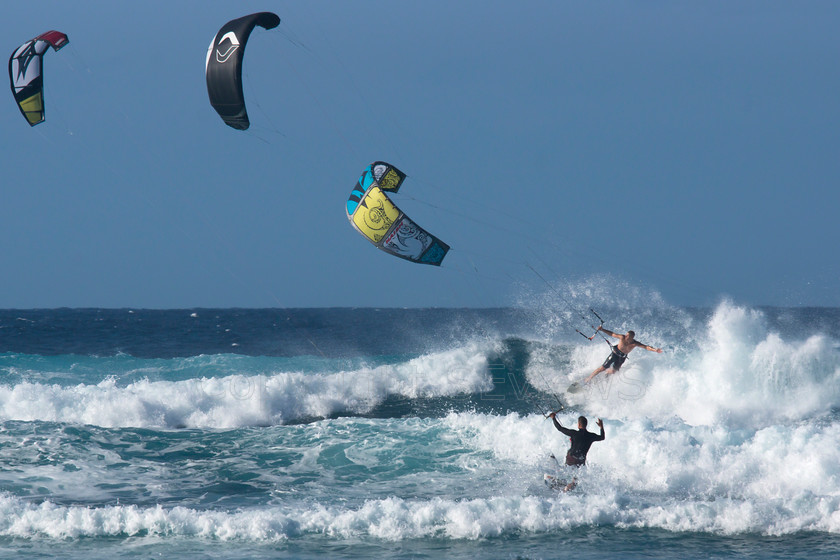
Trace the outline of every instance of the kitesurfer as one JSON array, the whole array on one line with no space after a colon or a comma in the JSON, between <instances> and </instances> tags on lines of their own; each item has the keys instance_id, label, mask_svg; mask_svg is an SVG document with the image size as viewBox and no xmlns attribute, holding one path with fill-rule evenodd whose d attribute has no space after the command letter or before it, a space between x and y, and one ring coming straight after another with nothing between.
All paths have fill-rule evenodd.
<instances>
[{"instance_id":1,"label":"kitesurfer","mask_svg":"<svg viewBox=\"0 0 840 560\"><path fill-rule=\"evenodd\" d=\"M578 431L563 427L556 418L556 413L552 411L549 415L553 422L555 427L562 433L570 437L570 447L566 455L565 464L568 466L579 467L585 465L587 454L593 442L598 441L603 441L605 437L603 422L600 418L596 422L600 429L600 435L586 430L588 422L585 416L578 417ZM577 484L577 479L573 477L572 481L563 488L564 491L572 490Z\"/></svg>"},{"instance_id":2,"label":"kitesurfer","mask_svg":"<svg viewBox=\"0 0 840 560\"><path fill-rule=\"evenodd\" d=\"M578 419L578 431L563 427L556 418L556 413L552 412L549 416L553 421L555 427L562 433L570 437L571 444L566 456L565 464L569 466L574 466L578 467L585 464L587 454L593 442L598 441L603 441L605 437L603 422L600 418L596 422L600 429L600 435L586 430L588 423L586 416L580 416Z\"/></svg>"},{"instance_id":3,"label":"kitesurfer","mask_svg":"<svg viewBox=\"0 0 840 560\"><path fill-rule=\"evenodd\" d=\"M635 348L640 347L653 352L662 353L662 349L653 347L640 342L635 339L635 332L630 330L625 334L618 334L599 326L597 330L620 340L616 345L611 345L612 349L611 353L600 367L594 370L586 379L583 383L589 383L595 376L604 371L609 375L616 373L621 367L626 359L628 354Z\"/></svg>"}]
</instances>

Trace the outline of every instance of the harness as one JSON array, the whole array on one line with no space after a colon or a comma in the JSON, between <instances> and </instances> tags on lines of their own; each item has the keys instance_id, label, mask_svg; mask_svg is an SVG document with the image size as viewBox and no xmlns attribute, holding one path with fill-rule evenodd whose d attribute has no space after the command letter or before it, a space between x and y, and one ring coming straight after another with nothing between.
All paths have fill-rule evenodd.
<instances>
[{"instance_id":1,"label":"harness","mask_svg":"<svg viewBox=\"0 0 840 560\"><path fill-rule=\"evenodd\" d=\"M623 352L618 349L618 345L610 345L612 349L612 352L621 358L627 358L627 354Z\"/></svg>"}]
</instances>

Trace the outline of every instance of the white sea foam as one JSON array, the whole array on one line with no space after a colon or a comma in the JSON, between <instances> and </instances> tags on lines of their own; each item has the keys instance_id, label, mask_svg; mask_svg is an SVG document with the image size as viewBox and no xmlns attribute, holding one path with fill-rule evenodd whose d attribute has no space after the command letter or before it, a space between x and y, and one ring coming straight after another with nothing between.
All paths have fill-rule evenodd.
<instances>
[{"instance_id":1,"label":"white sea foam","mask_svg":"<svg viewBox=\"0 0 840 560\"><path fill-rule=\"evenodd\" d=\"M414 398L454 395L490 390L492 383L487 373L486 352L473 344L458 349L423 356L395 365L386 365L330 374L289 372L261 375L233 375L177 381L150 381L145 379L121 386L113 379L107 379L95 385L83 384L72 386L26 382L0 387L0 420L34 420L89 424L107 427L177 427L226 428L254 425L273 425L308 417L326 416L340 412L365 413L390 396Z\"/></svg>"},{"instance_id":2,"label":"white sea foam","mask_svg":"<svg viewBox=\"0 0 840 560\"><path fill-rule=\"evenodd\" d=\"M676 416L693 425L713 425L724 423L731 428L749 427L818 416L840 405L840 352L835 341L820 333L814 333L795 340L787 340L769 328L764 313L725 302L719 305L707 323L675 335L654 326L644 333L643 342L656 346L665 346L665 352L659 355L636 348L618 375L600 375L581 393L566 395L571 403L593 414L622 418L645 418L660 419ZM555 387L563 387L573 381L579 381L600 364L609 350L603 345L582 344L576 347L571 358L571 371L549 370L537 357L529 370L529 375L538 385L544 377Z\"/></svg>"},{"instance_id":3,"label":"white sea foam","mask_svg":"<svg viewBox=\"0 0 840 560\"><path fill-rule=\"evenodd\" d=\"M569 441L541 415L452 413L442 419L388 420L339 419L295 429L318 432L319 444L293 468L320 473L325 468L317 454L341 441L355 441L344 452L343 458L374 468L398 432L398 442L411 442L410 458L427 465L426 469L402 474L406 479L383 478L366 501L361 494L346 500L313 499L314 494L296 501L291 495L262 505L225 509L124 505L72 506L48 501L38 504L10 495L0 495L0 536L41 539L146 536L270 542L324 535L333 540L370 538L396 541L421 538L474 539L521 533L536 534L596 525L735 534L753 533L781 535L804 531L840 532L840 424L823 421L811 424L796 422L751 430L729 430L722 426L693 426L679 420L606 420L607 440L593 444L586 469L561 474L579 476L579 489L567 494L549 491L540 482L549 452L562 458ZM442 495L412 498L388 491L416 483L439 488ZM564 425L573 425L577 414L569 410L558 417ZM364 439L354 429L364 426Z\"/></svg>"},{"instance_id":4,"label":"white sea foam","mask_svg":"<svg viewBox=\"0 0 840 560\"><path fill-rule=\"evenodd\" d=\"M588 455L588 466L582 471L560 472L563 476L580 476L579 491L558 497L560 510L571 518L565 524L590 523L723 533L757 532L768 534L783 534L806 530L840 532L840 425L828 422L786 424L751 430L732 431L721 426L694 426L674 419L660 424L647 420L619 421L605 420L607 440L594 443ZM545 459L550 452L562 459L569 441L541 416L451 414L446 420L468 445L491 452L507 473L509 486L526 494L528 481L538 480L547 467ZM564 425L575 427L577 414L570 412L557 416Z\"/></svg>"},{"instance_id":5,"label":"white sea foam","mask_svg":"<svg viewBox=\"0 0 840 560\"><path fill-rule=\"evenodd\" d=\"M66 539L71 538L144 536L201 538L225 541L282 541L313 535L323 535L333 539L373 538L395 541L422 538L475 539L525 532L535 534L591 525L611 525L624 528L658 528L673 531L695 531L731 534L751 532L778 535L804 530L840 532L839 497L802 496L792 502L773 501L755 502L725 497L703 502L672 498L661 501L610 491L587 494L579 491L568 495L512 496L460 500L440 498L411 500L393 497L369 501L356 508L312 504L295 507L246 508L233 511L201 510L184 507L160 507L114 506L94 507L60 506L47 502L35 505L10 496L0 497L0 535L8 537Z\"/></svg>"},{"instance_id":6,"label":"white sea foam","mask_svg":"<svg viewBox=\"0 0 840 560\"><path fill-rule=\"evenodd\" d=\"M784 535L804 531L840 532L840 425L836 414L839 361L837 343L825 335L807 332L796 338L773 331L763 313L724 302L702 326L688 323L681 343L660 355L637 350L619 376L577 395L578 403L558 416L563 425L573 426L579 413L605 418L607 441L594 443L575 493L549 492L540 482L549 452L562 459L569 441L542 415L453 413L441 419L381 420L375 420L341 419L281 430L296 431L295 450L305 450L295 464L268 473L282 481L284 469L316 473L321 487L298 500L267 501L264 505L212 510L184 507L113 505L104 489L98 506L75 506L76 494L60 490L69 480L95 480L100 465L79 463L80 470L62 474L60 458L31 473L55 479L49 499L39 504L11 495L0 495L0 536L40 539L110 536L150 536L269 542L324 535L332 539L477 539L509 534L549 532L598 525L715 533ZM179 425L216 428L281 422L340 411L366 411L389 396L416 398L488 391L487 347L467 346L399 364L320 374L287 372L168 381L139 380L123 386L111 379L95 385L61 386L30 382L0 388L0 414L4 419L47 420L108 426L170 427ZM365 474L341 502L322 497L336 487L323 483L335 475L329 458L318 454L327 449ZM393 460L389 446L398 446L418 468L378 479L374 473L380 461ZM603 359L604 346L582 343L570 357L583 368ZM659 345L670 339L662 325L645 329L645 342ZM546 371L549 386L563 386L565 372ZM144 483L149 486L163 476L154 471ZM421 486L428 492L423 495L410 490Z\"/></svg>"}]
</instances>

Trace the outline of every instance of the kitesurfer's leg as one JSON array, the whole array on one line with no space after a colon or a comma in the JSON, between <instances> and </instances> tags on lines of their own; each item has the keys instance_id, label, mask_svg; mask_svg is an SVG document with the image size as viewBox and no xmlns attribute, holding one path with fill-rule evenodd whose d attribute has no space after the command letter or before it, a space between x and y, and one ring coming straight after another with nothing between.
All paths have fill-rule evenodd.
<instances>
[{"instance_id":1,"label":"kitesurfer's leg","mask_svg":"<svg viewBox=\"0 0 840 560\"><path fill-rule=\"evenodd\" d=\"M607 369L603 366L600 366L592 372L585 380L584 383L588 383L596 376Z\"/></svg>"}]
</instances>

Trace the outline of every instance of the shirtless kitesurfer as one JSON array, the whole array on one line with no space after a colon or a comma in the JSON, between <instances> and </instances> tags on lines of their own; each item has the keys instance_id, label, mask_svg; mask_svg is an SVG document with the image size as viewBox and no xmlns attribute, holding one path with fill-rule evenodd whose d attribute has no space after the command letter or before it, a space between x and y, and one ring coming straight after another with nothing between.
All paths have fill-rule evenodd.
<instances>
[{"instance_id":1,"label":"shirtless kitesurfer","mask_svg":"<svg viewBox=\"0 0 840 560\"><path fill-rule=\"evenodd\" d=\"M630 330L625 334L618 334L599 326L597 330L620 340L616 345L612 345L612 352L601 366L596 369L585 379L584 383L589 383L595 376L604 371L609 375L616 373L621 367L626 359L628 354L635 348L640 347L653 352L662 353L662 349L650 346L635 340L635 332Z\"/></svg>"}]
</instances>

